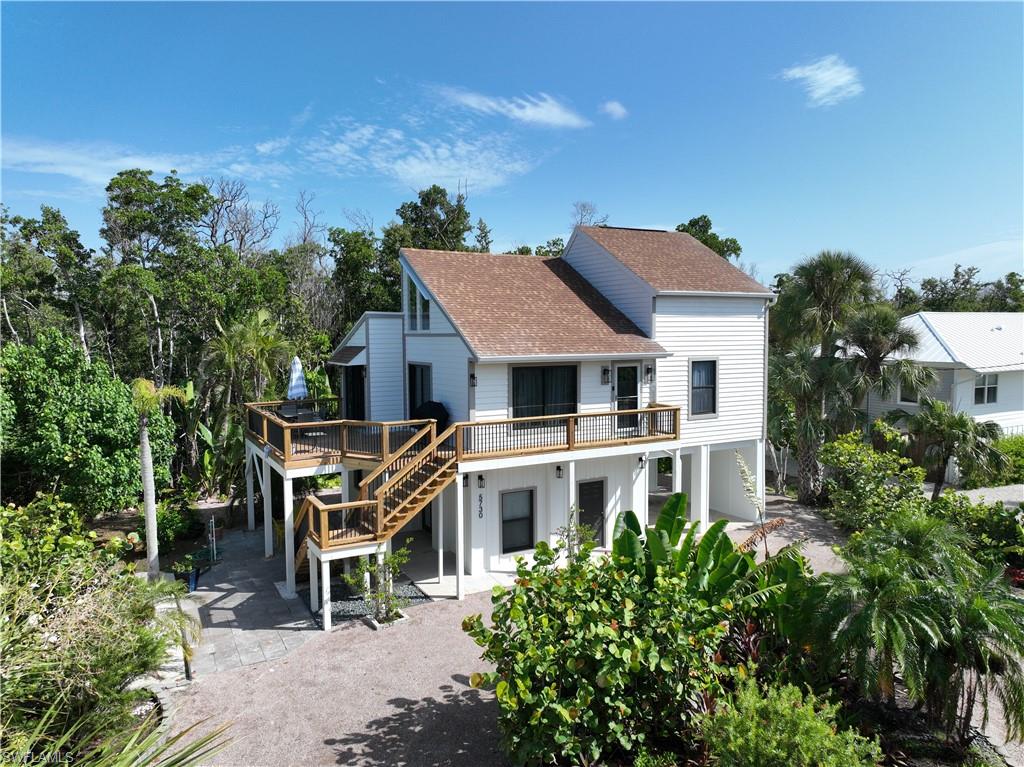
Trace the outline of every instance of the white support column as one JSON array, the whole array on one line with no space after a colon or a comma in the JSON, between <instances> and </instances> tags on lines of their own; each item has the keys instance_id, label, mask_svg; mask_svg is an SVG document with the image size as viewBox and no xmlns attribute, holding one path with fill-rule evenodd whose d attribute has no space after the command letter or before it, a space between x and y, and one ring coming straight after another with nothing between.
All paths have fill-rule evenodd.
<instances>
[{"instance_id":1,"label":"white support column","mask_svg":"<svg viewBox=\"0 0 1024 767\"><path fill-rule=\"evenodd\" d=\"M578 513L573 515L573 508L577 505L576 462L570 459L567 466L567 479L568 483L567 492L568 505L566 511L566 515L567 525L571 523L578 523Z\"/></svg>"},{"instance_id":2,"label":"white support column","mask_svg":"<svg viewBox=\"0 0 1024 767\"><path fill-rule=\"evenodd\" d=\"M295 596L295 567L294 560L295 556L294 535L294 504L292 491L293 487L293 480L285 477L283 481L284 527L284 538L286 579L286 590L289 597Z\"/></svg>"},{"instance_id":3,"label":"white support column","mask_svg":"<svg viewBox=\"0 0 1024 767\"><path fill-rule=\"evenodd\" d=\"M319 589L318 576L318 569L320 565L318 560L309 555L309 575L310 597L310 609L314 614L318 608Z\"/></svg>"},{"instance_id":4,"label":"white support column","mask_svg":"<svg viewBox=\"0 0 1024 767\"><path fill-rule=\"evenodd\" d=\"M458 600L464 599L464 590L465 528L465 512L464 494L462 486L462 474L458 474L456 478L457 497L456 510L456 596Z\"/></svg>"},{"instance_id":5,"label":"white support column","mask_svg":"<svg viewBox=\"0 0 1024 767\"><path fill-rule=\"evenodd\" d=\"M657 466L657 457L653 461L653 466L647 466L648 484L648 492L651 493L657 492L660 488ZM651 461L649 453L647 456L648 461Z\"/></svg>"},{"instance_id":6,"label":"white support column","mask_svg":"<svg viewBox=\"0 0 1024 767\"><path fill-rule=\"evenodd\" d=\"M753 471L755 476L756 487L758 496L763 507L765 503L765 444L764 440L760 439L755 441L754 451L755 451Z\"/></svg>"},{"instance_id":7,"label":"white support column","mask_svg":"<svg viewBox=\"0 0 1024 767\"><path fill-rule=\"evenodd\" d=\"M699 532L704 533L709 525L709 495L710 473L710 450L708 445L702 445L691 455L691 493L690 497L691 511L690 520L700 522Z\"/></svg>"},{"instance_id":8,"label":"white support column","mask_svg":"<svg viewBox=\"0 0 1024 767\"><path fill-rule=\"evenodd\" d=\"M252 532L255 528L254 485L253 472L254 452L246 439L245 450L245 472L247 507L247 529Z\"/></svg>"},{"instance_id":9,"label":"white support column","mask_svg":"<svg viewBox=\"0 0 1024 767\"><path fill-rule=\"evenodd\" d=\"M265 545L265 558L272 558L274 547L272 517L271 478L271 466L269 460L265 454L262 458L263 468L262 488L263 502L264 529Z\"/></svg>"},{"instance_id":10,"label":"white support column","mask_svg":"<svg viewBox=\"0 0 1024 767\"><path fill-rule=\"evenodd\" d=\"M678 448L672 451L672 490L673 494L682 492L682 477L681 452Z\"/></svg>"},{"instance_id":11,"label":"white support column","mask_svg":"<svg viewBox=\"0 0 1024 767\"><path fill-rule=\"evenodd\" d=\"M443 489L437 498L437 507L434 522L437 536L438 576L438 584L442 583L444 572L444 498L445 492ZM461 486L457 489L461 490Z\"/></svg>"},{"instance_id":12,"label":"white support column","mask_svg":"<svg viewBox=\"0 0 1024 767\"><path fill-rule=\"evenodd\" d=\"M372 565L372 556L367 556L366 561L371 565L364 571L364 591L369 593L371 586L371 572L373 568Z\"/></svg>"},{"instance_id":13,"label":"white support column","mask_svg":"<svg viewBox=\"0 0 1024 767\"><path fill-rule=\"evenodd\" d=\"M645 520L648 525L653 523L649 517L649 502L651 483L650 477L657 475L657 459L652 460L650 453L644 453L643 460L644 485L647 489L640 496L638 500L639 506L637 514L642 520Z\"/></svg>"},{"instance_id":14,"label":"white support column","mask_svg":"<svg viewBox=\"0 0 1024 767\"><path fill-rule=\"evenodd\" d=\"M343 471L342 494L343 502L350 502L356 500L358 494L353 480L354 472L346 470Z\"/></svg>"},{"instance_id":15,"label":"white support column","mask_svg":"<svg viewBox=\"0 0 1024 767\"><path fill-rule=\"evenodd\" d=\"M322 623L324 631L330 631L332 615L331 606L330 560L324 559L321 564L322 612Z\"/></svg>"}]
</instances>

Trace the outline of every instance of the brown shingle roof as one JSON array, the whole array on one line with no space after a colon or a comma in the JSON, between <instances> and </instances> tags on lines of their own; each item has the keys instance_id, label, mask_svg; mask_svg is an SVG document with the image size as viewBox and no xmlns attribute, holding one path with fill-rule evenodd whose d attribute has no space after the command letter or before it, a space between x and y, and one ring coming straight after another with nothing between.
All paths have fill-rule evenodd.
<instances>
[{"instance_id":1,"label":"brown shingle roof","mask_svg":"<svg viewBox=\"0 0 1024 767\"><path fill-rule=\"evenodd\" d=\"M578 229L591 238L657 291L697 291L767 293L768 289L688 234L672 231L583 226Z\"/></svg>"},{"instance_id":2,"label":"brown shingle roof","mask_svg":"<svg viewBox=\"0 0 1024 767\"><path fill-rule=\"evenodd\" d=\"M479 357L579 355L665 355L664 349L648 337L567 263L559 258L438 251L403 248L401 252Z\"/></svg>"}]
</instances>

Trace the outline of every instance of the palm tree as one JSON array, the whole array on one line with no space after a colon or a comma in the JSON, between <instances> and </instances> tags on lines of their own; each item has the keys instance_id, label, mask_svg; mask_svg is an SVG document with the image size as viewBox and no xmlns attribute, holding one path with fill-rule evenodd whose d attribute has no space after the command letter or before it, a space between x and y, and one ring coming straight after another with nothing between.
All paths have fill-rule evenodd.
<instances>
[{"instance_id":1,"label":"palm tree","mask_svg":"<svg viewBox=\"0 0 1024 767\"><path fill-rule=\"evenodd\" d=\"M910 360L901 357L917 349L919 342L918 334L911 328L903 326L899 314L887 304L869 304L851 319L844 336L847 357L855 367L857 387L865 394L865 415L870 426L870 396L874 389L885 399L891 399L899 386L912 393L918 393L938 379L933 369L916 365Z\"/></svg>"},{"instance_id":2,"label":"palm tree","mask_svg":"<svg viewBox=\"0 0 1024 767\"><path fill-rule=\"evenodd\" d=\"M136 378L131 384L134 406L139 415L140 458L147 546L147 570L150 580L155 580L159 573L159 558L157 532L155 491L152 456L149 440L148 427L150 417L169 399L185 400L185 392L180 388L168 386L157 387L150 379Z\"/></svg>"},{"instance_id":3,"label":"palm tree","mask_svg":"<svg viewBox=\"0 0 1024 767\"><path fill-rule=\"evenodd\" d=\"M955 458L959 466L966 471L986 472L1003 470L1007 459L994 445L1001 435L1001 428L993 422L979 422L965 412L953 410L948 402L928 397L922 397L916 412L911 415L897 410L894 416L905 420L912 444L922 456L928 469L935 470L936 478L932 494L932 501L940 497L950 461Z\"/></svg>"},{"instance_id":4,"label":"palm tree","mask_svg":"<svg viewBox=\"0 0 1024 767\"><path fill-rule=\"evenodd\" d=\"M796 443L799 472L798 500L806 504L818 503L822 492L822 470L818 456L825 439L834 431L834 425L849 420L856 392L856 384L846 360L839 356L837 341L845 331L847 323L864 301L874 295L873 272L865 262L849 252L823 251L797 265L780 298L776 318L790 329L804 327L803 333L788 332L785 336L797 339L790 350L776 356L772 374L779 376L779 387L793 403L796 416Z\"/></svg>"}]
</instances>

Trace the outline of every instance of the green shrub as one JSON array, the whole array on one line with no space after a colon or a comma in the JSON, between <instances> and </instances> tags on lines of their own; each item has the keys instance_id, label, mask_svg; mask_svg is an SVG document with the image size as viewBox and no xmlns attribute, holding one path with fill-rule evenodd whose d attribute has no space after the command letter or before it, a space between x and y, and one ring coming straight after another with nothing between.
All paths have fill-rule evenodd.
<instances>
[{"instance_id":1,"label":"green shrub","mask_svg":"<svg viewBox=\"0 0 1024 767\"><path fill-rule=\"evenodd\" d=\"M991 504L973 503L965 495L947 491L938 500L928 504L928 513L951 523L965 532L970 539L972 552L979 561L1007 564L1018 567L1024 566L1024 527L1021 522L1024 509L996 502Z\"/></svg>"},{"instance_id":2,"label":"green shrub","mask_svg":"<svg viewBox=\"0 0 1024 767\"><path fill-rule=\"evenodd\" d=\"M533 567L519 560L517 583L509 589L494 588L492 628L485 627L479 615L465 619L464 628L484 649L483 658L496 666L494 673L473 676L474 685L493 684L500 708L499 722L506 751L516 764L538 764L561 760L575 764L592 764L638 754L645 742L667 740L688 729L693 717L711 701L721 696L727 671L715 658L729 627L730 609L690 597L680 578L658 574L651 585L636 570L623 570L608 558L592 561L586 548L561 567L557 563L561 551L539 543Z\"/></svg>"},{"instance_id":3,"label":"green shrub","mask_svg":"<svg viewBox=\"0 0 1024 767\"><path fill-rule=\"evenodd\" d=\"M686 531L686 495L677 493L667 501L655 526L643 530L632 511L618 518L611 556L591 559L593 544L538 546L532 567L520 559L516 584L510 589L496 588L493 597L492 628L485 627L479 615L466 619L463 627L484 649L483 658L496 666L496 672L474 676L474 684L493 684L500 707L499 720L507 752L516 763L532 764L556 761L578 764L655 759L654 747L681 755L693 749L692 726L696 716L712 706L757 657L780 657L776 650L785 647L784 627L789 625L806 577L803 560L793 547L759 565L751 554L739 551L726 534L724 522L714 524L698 541L695 524Z\"/></svg>"},{"instance_id":4,"label":"green shrub","mask_svg":"<svg viewBox=\"0 0 1024 767\"><path fill-rule=\"evenodd\" d=\"M738 688L730 702L702 720L702 734L712 764L724 767L849 767L857 765L877 765L881 759L881 750L877 743L847 729L839 729L835 721L838 707L819 700L812 695L804 696L796 686L771 687L761 690L753 680L749 680Z\"/></svg>"},{"instance_id":5,"label":"green shrub","mask_svg":"<svg viewBox=\"0 0 1024 767\"><path fill-rule=\"evenodd\" d=\"M991 471L987 472L974 468L962 472L961 481L962 486L968 489L1024 483L1024 434L999 438L993 445L1007 457L1007 465L1000 471Z\"/></svg>"},{"instance_id":6,"label":"green shrub","mask_svg":"<svg viewBox=\"0 0 1024 767\"><path fill-rule=\"evenodd\" d=\"M158 502L156 511L158 543L163 547L171 546L175 542L179 540L195 538L203 532L203 526L197 511L183 493L172 493ZM145 541L145 524L138 529L140 540Z\"/></svg>"},{"instance_id":7,"label":"green shrub","mask_svg":"<svg viewBox=\"0 0 1024 767\"><path fill-rule=\"evenodd\" d=\"M4 393L0 400L0 422L6 426L3 436L3 499L26 505L39 491L59 493L64 500L73 504L87 521L102 512L117 511L135 504L141 493L137 415L128 386L113 375L102 361L87 362L79 344L54 331L44 331L35 345L5 344L0 351L0 376ZM149 429L157 486L166 485L170 481L169 466L173 450L173 424L170 418L158 413L150 421Z\"/></svg>"},{"instance_id":8,"label":"green shrub","mask_svg":"<svg viewBox=\"0 0 1024 767\"><path fill-rule=\"evenodd\" d=\"M826 484L831 506L828 513L839 525L851 530L859 530L882 523L896 509L907 504L924 504L921 488L925 472L905 458L892 451L880 452L864 442L861 433L852 432L826 444L821 453L821 462L833 470Z\"/></svg>"},{"instance_id":9,"label":"green shrub","mask_svg":"<svg viewBox=\"0 0 1024 767\"><path fill-rule=\"evenodd\" d=\"M182 614L175 611L156 613L154 603L180 591L175 584L165 581L150 583L137 577L131 567L93 552L75 553L46 562L17 568L4 568L0 583L0 654L4 659L3 683L4 691L0 712L3 751L7 753L57 737L73 728L106 733L118 732L132 722L131 708L139 694L125 690L127 682L158 667L164 659L168 645L181 640ZM36 732L43 722L44 732Z\"/></svg>"}]
</instances>

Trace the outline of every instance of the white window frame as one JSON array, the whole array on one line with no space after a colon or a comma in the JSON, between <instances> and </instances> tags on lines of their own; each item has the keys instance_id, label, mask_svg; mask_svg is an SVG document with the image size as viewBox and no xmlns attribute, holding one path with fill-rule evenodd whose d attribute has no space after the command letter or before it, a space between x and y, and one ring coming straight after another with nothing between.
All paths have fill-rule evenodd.
<instances>
[{"instance_id":1,"label":"white window frame","mask_svg":"<svg viewBox=\"0 0 1024 767\"><path fill-rule=\"evenodd\" d=\"M700 357L689 360L688 416L689 420L704 420L717 418L720 412L721 370L719 358L715 357ZM709 413L694 413L694 366L698 363L714 362L715 370L714 397L714 410Z\"/></svg>"},{"instance_id":2,"label":"white window frame","mask_svg":"<svg viewBox=\"0 0 1024 767\"><path fill-rule=\"evenodd\" d=\"M535 549L538 541L537 528L537 514L538 494L536 485L528 487L510 488L499 492L498 514L499 530L499 551L502 556L512 556ZM529 492L531 499L530 521L531 537L531 543L529 547L505 551L504 534L503 500L506 495L521 492Z\"/></svg>"},{"instance_id":3,"label":"white window frame","mask_svg":"<svg viewBox=\"0 0 1024 767\"><path fill-rule=\"evenodd\" d=\"M899 384L897 394L897 402L900 404L906 404L919 405L921 393L915 393L912 395L915 399L904 399L904 388L902 384Z\"/></svg>"},{"instance_id":4,"label":"white window frame","mask_svg":"<svg viewBox=\"0 0 1024 767\"><path fill-rule=\"evenodd\" d=\"M430 323L431 317L430 300L413 278L411 273L407 273L405 286L404 305L403 311L406 318L406 325L409 333L430 333Z\"/></svg>"},{"instance_id":5,"label":"white window frame","mask_svg":"<svg viewBox=\"0 0 1024 767\"><path fill-rule=\"evenodd\" d=\"M978 405L996 404L998 401L998 373L976 374L974 386L974 395L973 404ZM982 401L978 403L977 398L979 390L983 390Z\"/></svg>"}]
</instances>

